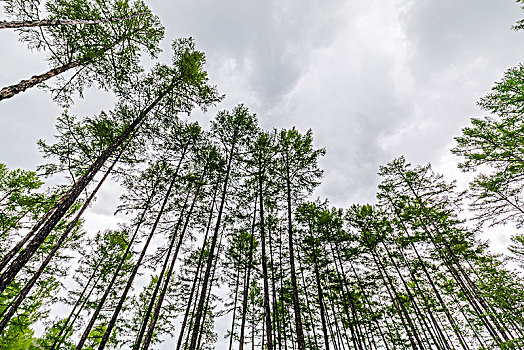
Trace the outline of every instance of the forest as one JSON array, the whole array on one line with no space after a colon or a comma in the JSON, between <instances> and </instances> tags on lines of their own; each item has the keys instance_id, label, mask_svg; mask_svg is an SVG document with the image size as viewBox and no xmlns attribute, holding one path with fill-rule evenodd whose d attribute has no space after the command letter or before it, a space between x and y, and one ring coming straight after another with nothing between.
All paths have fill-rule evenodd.
<instances>
[{"instance_id":1,"label":"forest","mask_svg":"<svg viewBox=\"0 0 524 350\"><path fill-rule=\"evenodd\" d=\"M313 130L261 128L258 117L244 104L217 113L206 129L191 115L219 105L224 96L208 77L205 57L192 38L172 38L171 62L158 60L165 29L159 19L141 0L3 0L6 20L0 22L0 31L15 30L28 48L48 54L49 70L0 89L0 104L40 87L63 111L57 117L53 142L41 140L37 144L45 163L33 170L11 169L0 162L0 349L202 349L451 350L524 349L524 233L513 235L508 255L495 254L479 236L484 229L513 224L518 233L524 224L524 65L509 68L478 103L487 116L472 118L450 151L461 158L460 170L475 174L466 192L427 165L413 165L401 156L380 167L376 203L333 208L328 198L313 198L313 191L321 184L324 171L318 165L326 150L315 145ZM114 212L122 219L118 230L90 232L84 228L84 212L89 211L103 186L119 186L123 189ZM74 115L69 110L88 88L109 91L116 100L112 109L93 115ZM516 31L524 29L524 20L513 25ZM144 57L155 62L150 68L143 64Z\"/></svg>"}]
</instances>

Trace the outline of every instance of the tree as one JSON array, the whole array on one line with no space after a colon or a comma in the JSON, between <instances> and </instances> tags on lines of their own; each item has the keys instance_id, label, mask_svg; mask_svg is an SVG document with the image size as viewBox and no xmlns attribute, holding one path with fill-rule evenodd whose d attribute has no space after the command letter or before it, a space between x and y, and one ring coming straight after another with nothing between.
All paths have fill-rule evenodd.
<instances>
[{"instance_id":1,"label":"tree","mask_svg":"<svg viewBox=\"0 0 524 350\"><path fill-rule=\"evenodd\" d=\"M513 222L520 228L524 223L524 217L523 194L522 190L524 182L524 153L522 148L524 124L522 120L522 110L524 105L520 96L524 93L524 66L520 65L507 71L501 81L495 84L491 92L477 102L481 109L493 115L482 118L471 118L471 126L463 128L461 136L455 138L457 145L451 150L455 154L461 156L465 160L458 166L464 171L475 171L479 174L471 183L471 196L474 200L472 208L481 224L488 222L493 225Z\"/></svg>"},{"instance_id":2,"label":"tree","mask_svg":"<svg viewBox=\"0 0 524 350\"><path fill-rule=\"evenodd\" d=\"M218 113L216 120L212 122L211 129L212 133L217 137L226 155L226 168L223 174L223 187L220 196L220 202L214 230L209 249L210 253L207 259L205 273L202 285L201 294L199 298L189 349L194 350L197 348L197 342L205 304L207 291L211 286L209 286L212 267L215 256L215 249L218 239L228 192L229 183L234 166L237 161L242 148L252 135L256 129L256 119L254 115L251 115L246 107L241 105L234 108L232 112L223 111Z\"/></svg>"},{"instance_id":3,"label":"tree","mask_svg":"<svg viewBox=\"0 0 524 350\"><path fill-rule=\"evenodd\" d=\"M281 170L281 179L287 207L287 224L292 291L296 331L299 350L305 350L305 344L300 309L295 265L294 248L293 219L292 221L293 204L298 200L312 191L314 187L318 185L318 180L323 173L317 166L318 158L325 153L325 149L313 149L311 129L304 135L299 134L295 128L288 130L282 130L278 137L279 166Z\"/></svg>"},{"instance_id":4,"label":"tree","mask_svg":"<svg viewBox=\"0 0 524 350\"><path fill-rule=\"evenodd\" d=\"M142 93L153 90L155 94L146 97L145 108L135 105L136 101L132 104L120 103L118 110L121 117L125 120L123 130L115 140L105 149L48 213L32 228L29 234L31 239L17 257L13 258L9 267L0 277L0 293L4 290L39 247L53 228L68 210L110 157L130 138L132 138L154 108L167 108L171 105L175 105L178 112L190 112L195 104L204 108L220 99L215 89L207 85L207 74L201 70L205 59L202 53L194 50L194 44L192 40L181 40L173 45L174 51L173 67L157 66L150 75L145 77L142 81L142 86L135 86L137 91L142 89Z\"/></svg>"},{"instance_id":5,"label":"tree","mask_svg":"<svg viewBox=\"0 0 524 350\"><path fill-rule=\"evenodd\" d=\"M4 8L9 18L26 24L44 21L40 17L42 12L49 12L49 21L94 21L87 25L71 25L57 24L33 28L25 26L20 30L21 40L26 42L30 48L48 51L51 69L45 73L37 75L13 85L4 87L0 92L0 101L6 99L68 71L74 69L74 73L69 78L62 78L57 87L52 89L55 99L64 103L70 103L70 94L76 90L82 97L82 91L96 82L99 89L117 88L130 82L128 77L140 70L138 63L141 49L154 57L159 51L158 44L163 36L163 29L157 17L153 15L145 4L141 1L57 0L49 0L45 2L45 10L40 8L39 1L33 0L27 1L7 0Z\"/></svg>"}]
</instances>

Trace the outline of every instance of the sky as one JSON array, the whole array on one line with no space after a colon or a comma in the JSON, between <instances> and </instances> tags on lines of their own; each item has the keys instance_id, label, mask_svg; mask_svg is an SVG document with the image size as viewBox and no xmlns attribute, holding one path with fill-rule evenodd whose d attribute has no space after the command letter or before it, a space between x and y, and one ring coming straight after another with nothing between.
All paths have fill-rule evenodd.
<instances>
[{"instance_id":1,"label":"sky","mask_svg":"<svg viewBox=\"0 0 524 350\"><path fill-rule=\"evenodd\" d=\"M524 53L524 33L511 31L511 25L524 16L524 12L512 0L416 0L350 0L313 1L309 0L270 1L266 0L180 1L147 0L148 4L161 19L167 30L160 60L169 61L171 39L190 35L195 38L198 48L206 53L210 78L227 97L216 109L229 109L242 102L255 112L264 128L296 127L302 131L312 128L317 146L326 148L327 153L320 163L326 174L323 183L316 195L329 198L333 205L346 206L352 202L373 202L378 180L376 173L379 166L401 155L416 164L428 162L451 178L462 177L455 167L458 160L448 152L462 127L466 126L470 117L482 115L475 103L502 75L506 69L519 63ZM0 104L0 114L4 121L0 130L0 160L9 166L31 169L42 162L35 143L40 138L52 141L54 121L60 110L42 90L33 89ZM16 33L4 30L0 34L3 52L0 56L0 85L5 86L46 70L47 64L42 53L31 53L17 39ZM80 116L111 108L112 99L106 94L90 91L71 109ZM194 118L205 123L217 112L213 110L206 115L196 113Z\"/></svg>"},{"instance_id":2,"label":"sky","mask_svg":"<svg viewBox=\"0 0 524 350\"><path fill-rule=\"evenodd\" d=\"M331 204L344 207L354 203L374 202L378 179L377 173L379 166L401 155L414 164L430 163L449 180L457 179L460 186L466 186L468 178L457 170L458 159L448 151L471 117L483 115L475 102L489 91L505 70L520 63L524 55L524 33L511 31L511 25L524 16L524 12L512 0L349 0L288 0L284 1L266 0L146 0L167 28L160 61L169 62L171 39L187 36L195 38L198 48L206 53L210 79L227 98L207 115L197 113L192 117L205 125L218 109L229 109L242 102L258 115L262 126L268 129L297 127L301 131L313 129L316 147L326 147L327 154L319 163L325 172L323 182L314 195L329 199ZM42 90L33 89L0 103L0 161L12 168L33 169L43 162L35 144L38 139L52 140L55 119L61 111ZM27 50L13 31L1 30L0 85L5 86L48 70L44 54ZM97 202L86 216L86 229L92 232L117 225L118 219L112 216L120 191L115 185L103 188ZM90 90L72 109L77 115L90 115L112 107L111 95ZM501 250L507 246L509 235L491 235L493 246Z\"/></svg>"},{"instance_id":3,"label":"sky","mask_svg":"<svg viewBox=\"0 0 524 350\"><path fill-rule=\"evenodd\" d=\"M181 0L175 1L147 0L148 4L166 27L166 37L162 43L163 52L158 59L169 63L171 40L180 37L194 37L199 50L205 51L210 79L227 98L208 114L196 113L192 117L206 125L216 112L243 103L256 113L262 126L268 129L297 127L301 131L313 129L316 147L326 147L327 155L319 162L325 172L323 182L314 195L329 199L332 205L346 207L353 203L375 202L379 166L401 155L414 164L430 163L449 180L456 180L465 189L469 178L457 170L458 159L448 151L471 117L483 115L475 104L501 77L505 70L519 63L524 55L524 33L510 30L513 23L524 17L524 12L513 0L391 0L387 1L369 0L289 0L285 1L255 0ZM38 138L52 143L55 119L62 111L43 90L33 89L0 103L0 115L3 120L0 130L0 161L12 168L34 169L43 162L36 145ZM44 53L29 51L13 31L3 30L0 34L0 85L4 86L48 70ZM103 189L98 202L90 211L86 225L93 230L116 225L119 219L112 216L120 191L115 185ZM90 90L71 109L77 115L91 115L111 108L113 101L110 94ZM508 235L495 237L498 246L506 246Z\"/></svg>"}]
</instances>

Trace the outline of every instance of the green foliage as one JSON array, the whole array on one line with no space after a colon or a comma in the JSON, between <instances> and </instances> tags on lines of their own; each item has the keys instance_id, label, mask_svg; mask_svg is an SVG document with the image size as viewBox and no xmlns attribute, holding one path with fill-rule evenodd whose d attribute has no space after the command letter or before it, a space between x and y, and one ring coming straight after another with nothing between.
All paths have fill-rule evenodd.
<instances>
[{"instance_id":1,"label":"green foliage","mask_svg":"<svg viewBox=\"0 0 524 350\"><path fill-rule=\"evenodd\" d=\"M52 20L105 20L95 24L55 25L36 28L23 28L19 30L22 41L26 42L30 49L44 50L49 53L48 60L53 68L77 62L79 67L74 74L66 78L61 77L57 86L51 89L56 100L64 104L71 104L71 93L78 92L82 97L82 92L94 83L100 88L107 89L120 87L130 83L129 78L141 70L139 64L140 52L145 51L154 58L160 50L158 45L164 34L164 30L159 20L142 1L122 0L103 1L99 0L49 0L41 3L37 0L24 1L16 0L6 0L4 7L7 17L12 20L33 21L40 20L43 13L49 14L45 19Z\"/></svg>"},{"instance_id":2,"label":"green foliage","mask_svg":"<svg viewBox=\"0 0 524 350\"><path fill-rule=\"evenodd\" d=\"M524 224L524 208L521 204L523 199L524 169L524 126L522 115L524 108L524 102L522 98L524 91L524 66L520 65L507 71L501 81L495 84L491 92L479 101L479 107L492 115L482 118L471 118L471 126L464 128L460 137L456 137L457 146L452 149L453 153L460 156L464 159L459 166L463 171L477 171L478 174L471 184L471 196L474 200L472 208L481 224L487 222L493 225L513 222L519 227Z\"/></svg>"}]
</instances>

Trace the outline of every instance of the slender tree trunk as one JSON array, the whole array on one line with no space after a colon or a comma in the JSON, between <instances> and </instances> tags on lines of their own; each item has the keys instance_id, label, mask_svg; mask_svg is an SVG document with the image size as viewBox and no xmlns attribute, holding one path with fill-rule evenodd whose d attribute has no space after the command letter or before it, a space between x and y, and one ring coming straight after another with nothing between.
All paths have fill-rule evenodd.
<instances>
[{"instance_id":1,"label":"slender tree trunk","mask_svg":"<svg viewBox=\"0 0 524 350\"><path fill-rule=\"evenodd\" d=\"M414 243L410 239L410 244L414 251L425 275L433 290L447 318L450 323L452 328L460 343L463 350L470 350L469 346L461 333L459 327L441 296L440 291L436 288L435 284L431 275L428 271L425 263L422 259ZM403 230L408 237L412 237L409 232L404 223L400 218L400 214L398 213L398 209L394 206L395 213L398 218ZM393 206L392 199L388 197L388 199Z\"/></svg>"},{"instance_id":2,"label":"slender tree trunk","mask_svg":"<svg viewBox=\"0 0 524 350\"><path fill-rule=\"evenodd\" d=\"M30 233L32 237L25 247L12 262L8 269L0 276L0 295L4 291L7 286L12 282L18 273L27 263L32 256L67 212L87 186L109 158L131 135L141 124L148 114L163 98L174 87L174 81L169 87L162 91L156 99L145 109L133 121L122 133L115 141L112 145L107 148L95 161L89 168L75 183L48 213L44 216L47 220L42 225L40 222L34 226Z\"/></svg>"},{"instance_id":3,"label":"slender tree trunk","mask_svg":"<svg viewBox=\"0 0 524 350\"><path fill-rule=\"evenodd\" d=\"M47 20L7 21L0 21L0 29L15 29L19 28L42 27L52 26L69 25L88 25L115 22L131 19L146 14L146 12L139 13L124 17L107 18L97 19L87 19L65 20L53 20L47 19Z\"/></svg>"},{"instance_id":4,"label":"slender tree trunk","mask_svg":"<svg viewBox=\"0 0 524 350\"><path fill-rule=\"evenodd\" d=\"M140 349L144 334L146 330L148 323L153 322L153 320L150 321L151 313L153 311L153 307L155 307L155 302L158 306L157 295L164 280L164 278L169 281L170 275L168 272L168 276L165 276L167 267L171 256L171 252L178 235L179 228L182 222L186 206L190 196L191 188L189 186L185 200L173 233L170 242L169 247L165 255L164 263L155 286L154 292L150 298L150 301L147 309L142 321L140 330L135 344L133 348L136 350ZM100 350L105 346L105 343L101 343L99 347ZM144 347L145 350L148 347Z\"/></svg>"},{"instance_id":5,"label":"slender tree trunk","mask_svg":"<svg viewBox=\"0 0 524 350\"><path fill-rule=\"evenodd\" d=\"M266 330L267 344L267 350L273 350L274 348L272 336L272 332L271 309L269 295L268 270L267 266L266 245L265 231L264 210L263 182L263 175L262 172L259 176L259 204L260 226L261 245L262 253L262 267L263 277L264 299L264 310Z\"/></svg>"},{"instance_id":6,"label":"slender tree trunk","mask_svg":"<svg viewBox=\"0 0 524 350\"><path fill-rule=\"evenodd\" d=\"M271 274L272 288L273 310L274 314L274 319L273 319L275 327L274 326L275 334L275 342L278 343L278 349L281 350L281 342L280 325L278 307L277 302L276 289L275 266L273 255L273 247L272 240L271 225L268 229L269 242L270 254Z\"/></svg>"},{"instance_id":7,"label":"slender tree trunk","mask_svg":"<svg viewBox=\"0 0 524 350\"><path fill-rule=\"evenodd\" d=\"M325 318L326 312L324 305L324 299L323 292L321 284L317 258L316 255L313 257L314 267L314 271L317 290L318 299L319 303L319 309L324 337L325 350L329 350L329 338L327 333L326 320Z\"/></svg>"},{"instance_id":8,"label":"slender tree trunk","mask_svg":"<svg viewBox=\"0 0 524 350\"><path fill-rule=\"evenodd\" d=\"M129 38L138 31L136 30L123 35L111 43L101 48L92 54L86 57L80 58L49 70L47 72L37 75L35 75L29 79L20 81L19 83L4 87L0 91L0 101L10 98L51 78L52 78L74 68L91 64L93 61L102 56L108 51L118 44ZM170 84L170 89L173 87Z\"/></svg>"},{"instance_id":9,"label":"slender tree trunk","mask_svg":"<svg viewBox=\"0 0 524 350\"><path fill-rule=\"evenodd\" d=\"M251 280L250 278L251 274L253 257L254 243L254 231L256 216L257 197L255 197L253 216L252 221L250 243L248 255L248 262L246 267L247 273L246 280L244 285L243 296L242 311L241 330L239 342L239 350L243 350L245 333L245 329L246 317L248 309L248 295L250 288L251 284Z\"/></svg>"},{"instance_id":10,"label":"slender tree trunk","mask_svg":"<svg viewBox=\"0 0 524 350\"><path fill-rule=\"evenodd\" d=\"M290 258L291 279L293 296L294 313L295 317L295 322L297 337L298 350L305 350L305 344L302 323L300 311L300 305L299 301L296 277L294 257L293 235L292 220L291 188L291 183L289 164L286 164L286 179L287 209L289 250Z\"/></svg>"},{"instance_id":11,"label":"slender tree trunk","mask_svg":"<svg viewBox=\"0 0 524 350\"><path fill-rule=\"evenodd\" d=\"M25 299L56 253L72 231L76 226L81 217L92 201L103 183L105 181L120 158L125 149L124 147L113 162L81 208L73 220L69 224L53 247L52 248L38 269L17 296L16 301L10 306L9 311L6 312L0 322L0 333L1 333L17 310L18 308Z\"/></svg>"},{"instance_id":12,"label":"slender tree trunk","mask_svg":"<svg viewBox=\"0 0 524 350\"><path fill-rule=\"evenodd\" d=\"M197 286L197 281L201 281L199 279L201 271L205 247L207 243L209 231L210 229L213 216L218 185L217 183L214 187L213 199L211 204L209 218L206 227L206 231L205 235L200 252L198 261L197 268L193 282L184 317L178 337L176 350L180 350L190 310L190 307L192 303L194 293Z\"/></svg>"},{"instance_id":13,"label":"slender tree trunk","mask_svg":"<svg viewBox=\"0 0 524 350\"><path fill-rule=\"evenodd\" d=\"M172 190L176 181L178 180L178 172L182 163L189 144L187 143L184 149L181 157L166 193L162 204L160 208L145 244L142 249L141 253L137 262L135 263L134 268L128 280L123 292L110 320L102 337L99 349L102 350L108 340L113 328L116 323L119 314L126 299L128 293L138 272L146 253L149 245L159 223L161 218L165 212L165 208L170 198ZM77 350L81 350L81 347L77 346Z\"/></svg>"},{"instance_id":14,"label":"slender tree trunk","mask_svg":"<svg viewBox=\"0 0 524 350\"><path fill-rule=\"evenodd\" d=\"M194 209L195 205L200 194L200 191L203 185L203 180L207 173L207 169L208 163L206 163L202 174L198 180L196 192L195 193L188 213L172 258L170 266L167 273L162 291L160 295L154 311L153 318L150 323L146 337L144 341L143 350L147 350L150 344L153 334L154 328L158 319L161 308L166 294L168 289L172 274L174 270L174 266L181 246L184 241L185 234ZM178 226L177 229L178 232Z\"/></svg>"},{"instance_id":15,"label":"slender tree trunk","mask_svg":"<svg viewBox=\"0 0 524 350\"><path fill-rule=\"evenodd\" d=\"M76 60L52 69L51 69L44 73L37 75L32 76L30 79L25 80L21 80L19 83L5 87L0 90L0 101L11 98L12 97L47 80L63 73L71 69L82 65L82 61Z\"/></svg>"},{"instance_id":16,"label":"slender tree trunk","mask_svg":"<svg viewBox=\"0 0 524 350\"><path fill-rule=\"evenodd\" d=\"M159 221L170 196L171 191L177 178L178 173L183 157L181 157L180 161L167 191L164 197L164 199L150 233L142 250L138 260L135 264L132 272L128 280L119 302L107 327L106 332L110 330L116 321L121 308L140 266ZM102 308L104 303L112 289L119 272L123 265L125 257L127 256L128 250L122 259L120 264L116 271L110 284L106 289L105 293L96 310L92 316L77 346L76 350L81 350ZM138 233L139 225L135 231L132 241L133 241ZM145 210L141 219L143 219L146 213ZM130 249L131 244L127 247Z\"/></svg>"},{"instance_id":17,"label":"slender tree trunk","mask_svg":"<svg viewBox=\"0 0 524 350\"><path fill-rule=\"evenodd\" d=\"M336 269L337 277L340 281L340 286L342 291L343 301L343 307L347 317L353 343L355 349L363 350L359 335L356 332L356 324L353 323L357 321L355 317L354 309L354 305L353 298L347 287L346 283L342 283L342 279L345 275L342 264L340 261L342 276L340 273L336 264L336 260L334 254L333 247L331 246ZM352 315L350 315L347 305L348 301L349 301L352 311ZM341 256L337 250L339 260Z\"/></svg>"},{"instance_id":18,"label":"slender tree trunk","mask_svg":"<svg viewBox=\"0 0 524 350\"><path fill-rule=\"evenodd\" d=\"M225 204L228 186L232 163L235 152L236 145L238 134L238 126L235 127L231 145L231 149L229 153L228 161L221 199L220 206L215 227L208 258L202 288L202 290L197 310L189 350L196 350L198 336L198 332L200 328L201 321L205 300L205 292L208 287L209 279L211 272L212 264L214 257L214 251L220 228L221 221Z\"/></svg>"},{"instance_id":19,"label":"slender tree trunk","mask_svg":"<svg viewBox=\"0 0 524 350\"><path fill-rule=\"evenodd\" d=\"M201 349L201 344L205 323L209 308L212 286L214 282L215 278L216 269L221 250L222 244L223 234L221 234L217 248L217 253L215 257L210 280L210 287L207 292L203 315L201 324L199 334L197 345L197 349Z\"/></svg>"},{"instance_id":20,"label":"slender tree trunk","mask_svg":"<svg viewBox=\"0 0 524 350\"><path fill-rule=\"evenodd\" d=\"M401 319L402 324L405 329L406 333L408 336L411 346L414 350L418 349L414 339L412 333L406 324L404 320L404 316L403 312L406 310L403 307L401 310L402 303L398 301L397 294L395 290L391 291L389 284L382 272L382 266L378 262L372 250L371 254L376 265L382 280L385 286L393 304L398 314ZM413 329L413 328L410 323L410 328ZM392 294L395 293L395 295Z\"/></svg>"},{"instance_id":21,"label":"slender tree trunk","mask_svg":"<svg viewBox=\"0 0 524 350\"><path fill-rule=\"evenodd\" d=\"M457 267L456 275L460 280L459 271L464 278L465 282L459 282L465 286L464 292L471 297L472 305L474 308L479 309L479 317L485 321L486 326L498 344L502 343L501 339L489 321L483 317L483 313L480 309L480 305L484 309L499 332L506 341L510 340L503 328L498 321L493 315L494 312L479 293L477 287L471 280L468 275L464 270L457 257L447 242L443 240L445 250L449 255L452 261ZM427 209L419 195L408 180L404 178L404 176L399 170L399 172L406 182L416 199L429 223L434 229L438 237L443 237L438 227L431 218ZM428 229L428 234L434 239Z\"/></svg>"},{"instance_id":22,"label":"slender tree trunk","mask_svg":"<svg viewBox=\"0 0 524 350\"><path fill-rule=\"evenodd\" d=\"M71 319L75 314L76 310L79 306L84 304L84 296L91 284L91 282L96 275L98 277L92 286L85 300L86 300L90 297L91 293L97 285L103 274L101 272L97 275L96 273L91 274L82 291L65 321L58 334L50 349L53 350L59 347L63 341L62 336L64 332L69 327L73 327L69 323ZM101 258L94 267L94 271L98 271L99 267L105 259ZM69 331L69 329L64 336L65 337ZM81 308L79 311L83 310Z\"/></svg>"},{"instance_id":23,"label":"slender tree trunk","mask_svg":"<svg viewBox=\"0 0 524 350\"><path fill-rule=\"evenodd\" d=\"M283 341L285 350L289 349L287 343L286 322L287 324L286 317L286 313L285 307L283 275L282 242L282 229L280 229L279 246L279 262L280 272L279 276L280 282L280 302L282 310L282 325Z\"/></svg>"},{"instance_id":24,"label":"slender tree trunk","mask_svg":"<svg viewBox=\"0 0 524 350\"><path fill-rule=\"evenodd\" d=\"M313 347L309 335L308 336L308 344L311 349L319 349L319 345L317 341L317 338L315 329L316 327L315 320L312 314L312 310L313 306L311 304L309 300L309 297L308 288L305 287L304 290L306 305L308 312L310 323L312 330L315 347ZM300 264L301 257L300 254L300 250L297 251L297 256L299 263L299 269L303 286L307 286L307 285L304 273L304 269Z\"/></svg>"},{"instance_id":25,"label":"slender tree trunk","mask_svg":"<svg viewBox=\"0 0 524 350\"><path fill-rule=\"evenodd\" d=\"M399 246L399 250L404 261L409 271L416 288L421 296L423 300L426 310L429 315L432 322L438 338L440 338L442 344L439 346L445 349L451 349L450 345L443 332L440 326L440 322L437 321L434 315L434 313L425 295L423 290L420 285L418 279L413 271L412 271L408 261L401 248Z\"/></svg>"},{"instance_id":26,"label":"slender tree trunk","mask_svg":"<svg viewBox=\"0 0 524 350\"><path fill-rule=\"evenodd\" d=\"M232 350L233 341L236 318L236 313L238 297L239 286L240 274L240 265L239 265L236 271L236 272L235 293L232 320L230 333L229 346L229 350Z\"/></svg>"}]
</instances>

